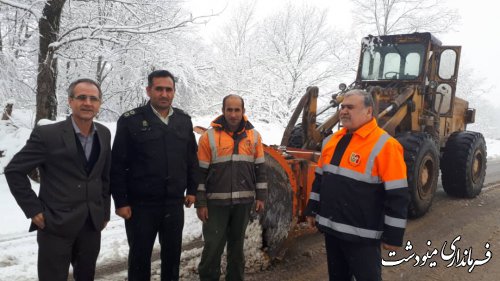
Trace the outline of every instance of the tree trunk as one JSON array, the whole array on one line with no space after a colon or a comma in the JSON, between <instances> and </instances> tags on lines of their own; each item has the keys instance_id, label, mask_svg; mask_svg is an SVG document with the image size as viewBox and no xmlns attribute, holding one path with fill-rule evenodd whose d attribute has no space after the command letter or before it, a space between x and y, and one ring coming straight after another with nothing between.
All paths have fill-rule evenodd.
<instances>
[{"instance_id":1,"label":"tree trunk","mask_svg":"<svg viewBox=\"0 0 500 281\"><path fill-rule=\"evenodd\" d=\"M55 120L57 115L57 98L56 94L57 74L57 58L54 58L55 48L48 46L52 43L57 41L60 27L60 22L62 10L66 0L48 0L44 7L42 16L39 20L39 42L38 67L36 101L36 113L35 126L40 119L46 119Z\"/></svg>"},{"instance_id":2,"label":"tree trunk","mask_svg":"<svg viewBox=\"0 0 500 281\"><path fill-rule=\"evenodd\" d=\"M9 120L11 115L12 115L13 103L7 103L7 104L4 109L1 120Z\"/></svg>"},{"instance_id":3,"label":"tree trunk","mask_svg":"<svg viewBox=\"0 0 500 281\"><path fill-rule=\"evenodd\" d=\"M1 21L0 24L0 56L3 52L3 47L2 34L2 30Z\"/></svg>"},{"instance_id":4,"label":"tree trunk","mask_svg":"<svg viewBox=\"0 0 500 281\"><path fill-rule=\"evenodd\" d=\"M98 58L96 74L96 80L101 86L105 78L104 71L107 63L102 55L99 55Z\"/></svg>"}]
</instances>

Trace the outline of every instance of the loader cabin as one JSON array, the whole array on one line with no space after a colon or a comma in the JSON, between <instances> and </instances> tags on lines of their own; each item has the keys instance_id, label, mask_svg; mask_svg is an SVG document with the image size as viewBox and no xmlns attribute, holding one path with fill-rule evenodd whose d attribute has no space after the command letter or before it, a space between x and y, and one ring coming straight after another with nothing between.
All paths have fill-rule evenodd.
<instances>
[{"instance_id":1,"label":"loader cabin","mask_svg":"<svg viewBox=\"0 0 500 281\"><path fill-rule=\"evenodd\" d=\"M403 93L402 89L412 86L421 98L411 98L415 108L433 112L434 117L427 118L425 113L420 114L420 118L415 118L399 124L406 127L399 130L427 131L422 127L432 127L435 132L428 132L440 139L452 132L465 129L466 124L474 122L474 110L468 108L468 103L464 100L455 97L461 46L443 46L439 40L429 33L414 33L407 34L380 36L368 36L362 39L358 71L355 84L359 87L365 89L384 89L380 100L380 107L376 109L376 113L380 113L390 104L394 102L396 96ZM387 128L391 135L397 133L398 128ZM460 121L452 116L455 115L467 116ZM441 118L441 124L429 124ZM389 119L390 114L383 119ZM438 132L434 129L439 126Z\"/></svg>"}]
</instances>

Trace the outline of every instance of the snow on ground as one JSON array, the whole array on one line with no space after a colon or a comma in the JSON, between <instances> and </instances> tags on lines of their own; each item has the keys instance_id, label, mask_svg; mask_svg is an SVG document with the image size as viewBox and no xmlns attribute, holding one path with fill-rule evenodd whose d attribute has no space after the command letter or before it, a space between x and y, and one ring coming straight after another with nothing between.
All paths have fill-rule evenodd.
<instances>
[{"instance_id":1,"label":"snow on ground","mask_svg":"<svg viewBox=\"0 0 500 281\"><path fill-rule=\"evenodd\" d=\"M13 116L15 126L8 125L7 121L0 121L0 150L5 151L4 156L0 158L0 214L2 212L0 234L0 280L36 280L36 267L37 255L36 232L28 232L30 220L26 219L23 213L11 195L3 173L4 168L15 154L23 147L31 132L28 128L32 121L32 116L26 112L17 111L18 114ZM97 264L108 264L117 261L126 261L128 253L128 246L123 221L124 220L113 214L107 227L102 233L102 245ZM201 224L198 219L194 208L185 209L185 223L183 237L183 243L188 243L201 237ZM274 125L254 123L263 137L265 144L276 144L280 142L282 129ZM189 259L193 256L199 257L200 253L199 248L183 252L182 258L186 260L182 265L182 280L190 279L200 259ZM253 268L261 266L261 253L248 249L248 262L253 263ZM214 116L193 119L193 124L208 127ZM261 236L254 233L260 233L260 227L257 223L248 228L247 235L251 238ZM109 277L105 280L125 280L126 273L121 272ZM102 123L108 127L114 136L117 123ZM33 190L38 191L38 183L32 182ZM25 119L16 119L16 116L23 116ZM253 245L261 243L263 241L256 241ZM155 247L160 247L157 242Z\"/></svg>"},{"instance_id":2,"label":"snow on ground","mask_svg":"<svg viewBox=\"0 0 500 281\"><path fill-rule=\"evenodd\" d=\"M31 113L19 110L13 117L15 126L10 125L5 121L0 121L0 151L5 151L4 156L0 158L0 211L2 215L0 225L0 280L36 280L37 243L35 233L28 233L29 222L17 205L9 190L3 173L3 169L14 155L25 143L30 133L29 124L32 124L33 117ZM102 246L98 261L98 265L108 264L117 261L123 261L127 260L128 247L124 227L123 220L113 214L107 227L102 233ZM185 209L185 222L183 238L183 243L188 243L201 237L201 223L197 220L195 208ZM281 136L284 129L281 125L252 122L261 134L265 144L280 144ZM182 275L183 280L197 279L193 276L199 259L200 249L193 249L183 252ZM249 265L253 268L265 267L265 265L259 264L261 252L250 249L252 243L248 243L246 252ZM500 140L487 139L488 159L500 158ZM260 231L258 224L252 224L247 233L249 238L258 239ZM214 116L193 119L193 124L208 127ZM124 280L127 272L120 272L103 280ZM116 123L104 123L114 135ZM33 183L34 190L38 190L38 185ZM155 277L159 272L153 272ZM262 241L254 241L258 244Z\"/></svg>"},{"instance_id":3,"label":"snow on ground","mask_svg":"<svg viewBox=\"0 0 500 281\"><path fill-rule=\"evenodd\" d=\"M486 139L487 151L488 160L500 158L500 139Z\"/></svg>"}]
</instances>

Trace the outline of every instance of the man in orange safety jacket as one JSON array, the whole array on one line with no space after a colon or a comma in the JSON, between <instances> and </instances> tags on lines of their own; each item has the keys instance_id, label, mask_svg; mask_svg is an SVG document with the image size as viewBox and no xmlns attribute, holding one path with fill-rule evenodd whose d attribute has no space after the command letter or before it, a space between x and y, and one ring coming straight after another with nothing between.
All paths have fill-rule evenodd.
<instances>
[{"instance_id":1,"label":"man in orange safety jacket","mask_svg":"<svg viewBox=\"0 0 500 281\"><path fill-rule=\"evenodd\" d=\"M345 94L340 110L340 118L343 128L324 140L321 154L316 171L312 190L306 210L307 219L311 226L316 226L324 234L330 280L350 280L353 275L357 281L374 280L381 280L381 243L384 249L394 251L401 247L406 224L407 210L410 199L407 185L406 170L403 154L403 149L399 142L379 127L373 115L373 97L364 90L352 90Z\"/></svg>"},{"instance_id":2,"label":"man in orange safety jacket","mask_svg":"<svg viewBox=\"0 0 500 281\"><path fill-rule=\"evenodd\" d=\"M244 255L243 251L245 231L248 223L252 205L255 199L255 211L259 212L264 209L264 201L267 195L267 188L264 152L261 138L259 134L245 116L244 101L239 95L228 95L223 100L222 114L213 121L209 130L200 138L198 152L201 180L198 186L195 205L198 217L203 223L204 248L198 269L200 280L219 280L220 273L221 256L227 241L227 267L226 280L236 281L244 279Z\"/></svg>"}]
</instances>

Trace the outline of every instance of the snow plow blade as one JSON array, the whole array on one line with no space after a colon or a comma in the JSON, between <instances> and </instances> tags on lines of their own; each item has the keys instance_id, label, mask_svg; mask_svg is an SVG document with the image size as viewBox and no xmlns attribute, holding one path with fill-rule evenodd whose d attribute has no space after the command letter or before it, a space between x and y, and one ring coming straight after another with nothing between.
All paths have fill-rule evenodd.
<instances>
[{"instance_id":1,"label":"snow plow blade","mask_svg":"<svg viewBox=\"0 0 500 281\"><path fill-rule=\"evenodd\" d=\"M271 260L276 259L282 259L290 242L296 237L312 230L304 226L305 221L304 212L311 189L314 178L314 171L316 167L316 161L319 156L318 152L292 148L282 149L275 146L265 146L265 151L266 165L268 176L268 195L265 206L265 211L260 217L260 221L263 231L263 249L267 254Z\"/></svg>"}]
</instances>

